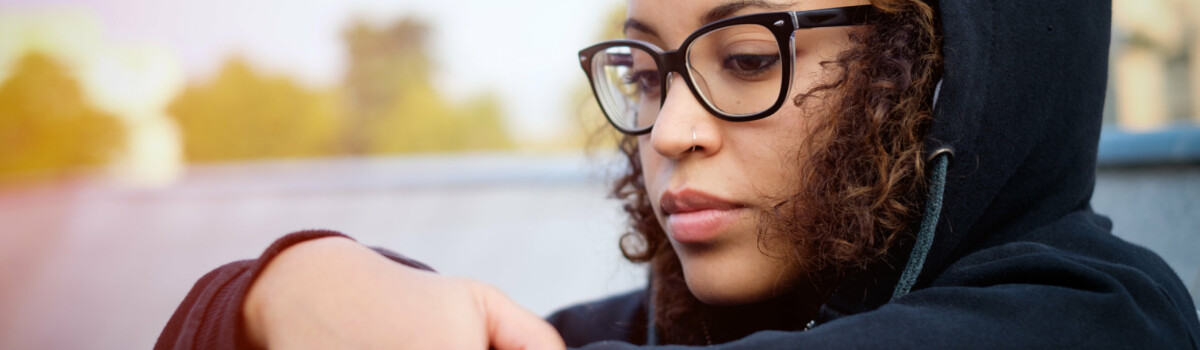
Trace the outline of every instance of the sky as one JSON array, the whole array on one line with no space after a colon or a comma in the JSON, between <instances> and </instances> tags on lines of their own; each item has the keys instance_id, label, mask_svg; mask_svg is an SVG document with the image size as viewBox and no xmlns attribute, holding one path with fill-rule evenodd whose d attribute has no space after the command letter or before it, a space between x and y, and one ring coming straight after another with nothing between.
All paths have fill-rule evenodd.
<instances>
[{"instance_id":1,"label":"sky","mask_svg":"<svg viewBox=\"0 0 1200 350\"><path fill-rule=\"evenodd\" d=\"M63 18L67 21L95 22L82 27L96 30L79 41L101 40L97 45L148 48L175 61L185 82L211 77L226 59L237 54L267 72L287 74L312 87L338 84L346 61L340 35L347 22L358 17L378 24L412 14L427 20L432 26L431 50L437 65L435 83L452 98L466 98L488 88L502 97L510 131L516 138L549 139L570 127L567 95L585 79L574 56L576 51L596 40L606 13L621 4L622 0L526 0L508 1L486 0L303 0L299 1L277 0L0 0L0 15L7 19L33 17Z\"/></svg>"}]
</instances>

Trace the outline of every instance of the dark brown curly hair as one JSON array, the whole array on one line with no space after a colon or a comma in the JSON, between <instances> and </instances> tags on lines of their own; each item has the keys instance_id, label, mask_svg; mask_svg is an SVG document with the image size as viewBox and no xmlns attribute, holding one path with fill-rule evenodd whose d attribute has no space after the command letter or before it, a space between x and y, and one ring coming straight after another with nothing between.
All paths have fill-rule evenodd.
<instances>
[{"instance_id":1,"label":"dark brown curly hair","mask_svg":"<svg viewBox=\"0 0 1200 350\"><path fill-rule=\"evenodd\" d=\"M624 136L618 144L628 162L628 172L614 182L611 195L624 201L624 210L630 215L631 229L621 237L620 248L629 261L650 263L657 330L661 343L698 344L729 341L761 329L798 329L812 317L828 295L829 288L846 272L861 268L884 257L896 243L911 237L924 199L923 138L932 117L931 101L941 68L940 40L936 33L934 10L919 0L871 0L871 4L879 10L862 29L850 32L851 46L832 61L821 62L831 76L823 83L792 99L798 107L815 96L824 102L811 131L798 143L796 179L799 191L764 214L760 223L760 248L766 243L790 242L792 249L771 249L788 252L784 258L799 265L809 275L807 283L797 283L796 291L762 305L723 307L707 305L696 299L687 288L680 263L655 215L644 184L636 137Z\"/></svg>"}]
</instances>

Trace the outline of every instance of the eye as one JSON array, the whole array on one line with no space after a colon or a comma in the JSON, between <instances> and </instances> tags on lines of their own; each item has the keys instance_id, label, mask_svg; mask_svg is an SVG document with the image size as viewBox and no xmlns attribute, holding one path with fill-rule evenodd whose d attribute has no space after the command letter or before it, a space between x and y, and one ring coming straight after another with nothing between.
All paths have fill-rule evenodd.
<instances>
[{"instance_id":1,"label":"eye","mask_svg":"<svg viewBox=\"0 0 1200 350\"><path fill-rule=\"evenodd\" d=\"M645 95L653 95L658 91L660 84L657 70L641 70L630 72L622 78L624 85L635 85L638 92L639 92Z\"/></svg>"},{"instance_id":2,"label":"eye","mask_svg":"<svg viewBox=\"0 0 1200 350\"><path fill-rule=\"evenodd\" d=\"M766 72L778 64L780 60L778 56L773 54L769 55L739 54L735 54L727 57L724 61L723 65L726 70L737 76L745 78L752 78L757 77Z\"/></svg>"}]
</instances>

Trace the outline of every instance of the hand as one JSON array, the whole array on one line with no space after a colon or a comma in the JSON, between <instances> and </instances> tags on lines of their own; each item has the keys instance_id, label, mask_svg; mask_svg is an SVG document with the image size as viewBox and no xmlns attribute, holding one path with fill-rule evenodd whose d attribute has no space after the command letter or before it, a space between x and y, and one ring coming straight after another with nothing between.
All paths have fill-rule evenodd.
<instances>
[{"instance_id":1,"label":"hand","mask_svg":"<svg viewBox=\"0 0 1200 350\"><path fill-rule=\"evenodd\" d=\"M305 242L289 248L276 257L254 283L245 302L243 315L249 337L258 346L279 349L375 348L382 349L488 349L562 349L566 346L555 330L542 319L518 306L496 289L483 283L425 272L392 262L373 251L345 238L332 237Z\"/></svg>"}]
</instances>

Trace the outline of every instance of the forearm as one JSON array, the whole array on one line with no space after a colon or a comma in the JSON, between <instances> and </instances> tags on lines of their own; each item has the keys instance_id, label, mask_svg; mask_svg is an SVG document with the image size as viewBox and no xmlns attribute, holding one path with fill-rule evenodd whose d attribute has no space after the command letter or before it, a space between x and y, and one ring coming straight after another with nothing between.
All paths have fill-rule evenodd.
<instances>
[{"instance_id":1,"label":"forearm","mask_svg":"<svg viewBox=\"0 0 1200 350\"><path fill-rule=\"evenodd\" d=\"M494 288L480 282L429 273L426 266L393 253L367 248L342 235L334 233L295 241L292 234L278 241L260 259L241 262L237 271L219 270L209 275L237 275L226 279L205 277L196 287L164 331L158 345L159 349L222 348L337 348L362 346L384 348L442 348L563 349L562 339L548 323L514 303ZM213 294L225 295L221 299L208 296Z\"/></svg>"},{"instance_id":2,"label":"forearm","mask_svg":"<svg viewBox=\"0 0 1200 350\"><path fill-rule=\"evenodd\" d=\"M266 323L271 321L267 308L289 307L285 304L295 301L279 297L286 296L287 289L300 289L319 292L331 279L329 274L334 273L349 274L362 273L351 266L363 258L371 258L384 259L371 250L345 237L339 236L332 236L305 241L294 245L281 252L264 267L261 273L249 289L242 307L242 313L247 340L256 347L264 348L268 343L268 337Z\"/></svg>"},{"instance_id":3,"label":"forearm","mask_svg":"<svg viewBox=\"0 0 1200 350\"><path fill-rule=\"evenodd\" d=\"M224 265L208 273L197 281L176 310L158 338L155 349L225 348L229 349L252 348L244 328L243 304L252 284L271 261L292 246L311 240L334 236L347 237L334 231L302 231L286 235L277 240L257 259L238 261Z\"/></svg>"}]
</instances>

